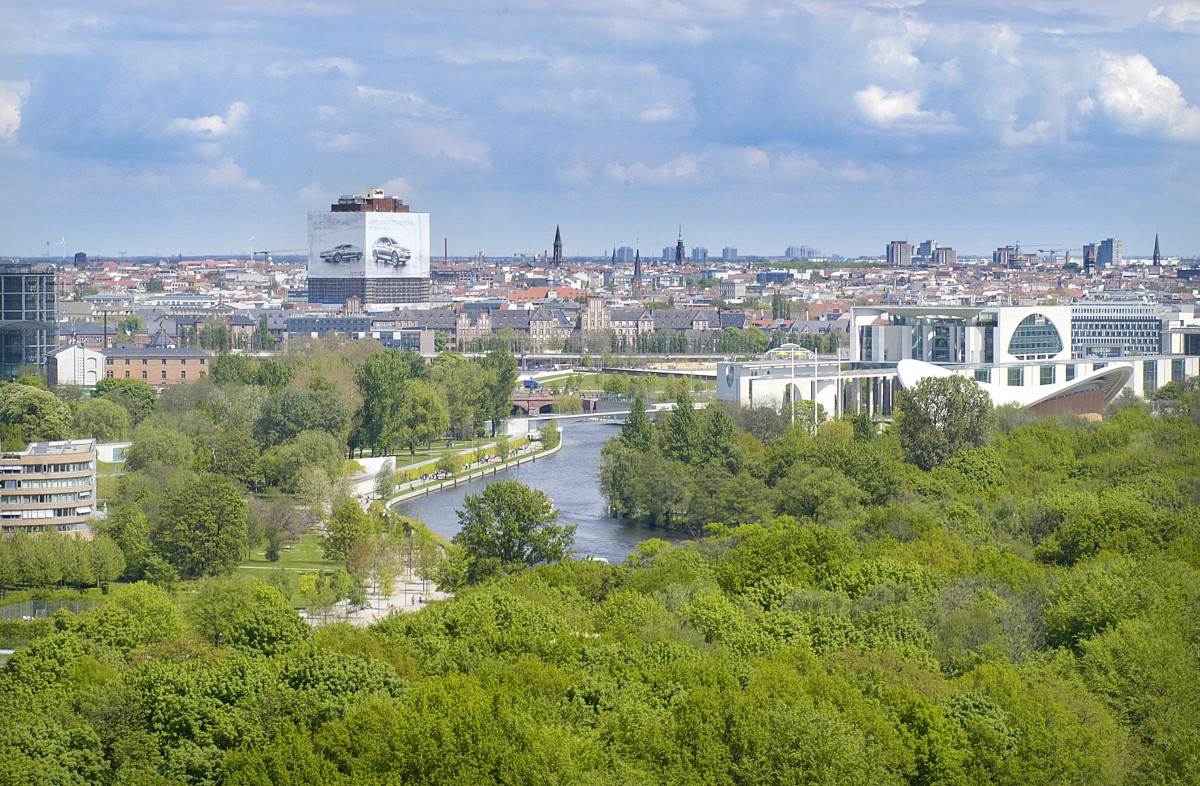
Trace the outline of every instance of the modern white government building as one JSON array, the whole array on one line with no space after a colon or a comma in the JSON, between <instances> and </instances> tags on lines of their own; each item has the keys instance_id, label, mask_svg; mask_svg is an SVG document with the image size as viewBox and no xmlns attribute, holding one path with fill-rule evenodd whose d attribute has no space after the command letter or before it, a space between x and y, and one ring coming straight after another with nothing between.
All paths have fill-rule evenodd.
<instances>
[{"instance_id":1,"label":"modern white government building","mask_svg":"<svg viewBox=\"0 0 1200 786\"><path fill-rule=\"evenodd\" d=\"M747 406L782 406L790 400L816 400L829 416L865 412L873 416L890 416L898 387L913 384L925 376L954 372L980 382L996 404L1018 403L1040 414L1099 415L1104 405L1125 388L1148 398L1164 384L1200 374L1200 324L1193 310L1135 303L1085 302L1058 306L854 306L850 316L850 347L840 356L815 357L809 351L790 346L769 351L761 360L718 364L717 398Z\"/></svg>"}]
</instances>

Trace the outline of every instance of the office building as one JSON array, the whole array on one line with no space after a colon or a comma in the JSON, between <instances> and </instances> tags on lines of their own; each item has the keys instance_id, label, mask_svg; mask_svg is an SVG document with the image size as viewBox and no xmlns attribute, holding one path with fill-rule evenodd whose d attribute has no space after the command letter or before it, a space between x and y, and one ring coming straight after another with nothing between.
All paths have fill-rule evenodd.
<instances>
[{"instance_id":1,"label":"office building","mask_svg":"<svg viewBox=\"0 0 1200 786\"><path fill-rule=\"evenodd\" d=\"M902 267L911 265L913 253L913 246L906 241L898 240L894 240L889 242L886 253L886 258L887 264L891 266Z\"/></svg>"},{"instance_id":2,"label":"office building","mask_svg":"<svg viewBox=\"0 0 1200 786\"><path fill-rule=\"evenodd\" d=\"M738 258L738 249L735 247L731 247L727 246L722 249L722 259L726 261L734 260Z\"/></svg>"},{"instance_id":3,"label":"office building","mask_svg":"<svg viewBox=\"0 0 1200 786\"><path fill-rule=\"evenodd\" d=\"M411 212L409 206L394 196L385 196L383 189L368 189L360 196L343 196L327 211L309 213L308 296L310 302L341 304L355 298L365 309L377 309L429 301L430 255L429 214Z\"/></svg>"},{"instance_id":4,"label":"office building","mask_svg":"<svg viewBox=\"0 0 1200 786\"><path fill-rule=\"evenodd\" d=\"M53 532L90 537L89 521L94 510L96 489L96 441L90 439L32 443L23 450L0 452L0 534Z\"/></svg>"},{"instance_id":5,"label":"office building","mask_svg":"<svg viewBox=\"0 0 1200 786\"><path fill-rule=\"evenodd\" d=\"M938 266L953 266L957 264L957 255L955 249L950 247L939 247L933 250L933 263Z\"/></svg>"},{"instance_id":6,"label":"office building","mask_svg":"<svg viewBox=\"0 0 1200 786\"><path fill-rule=\"evenodd\" d=\"M930 262L934 260L934 253L939 247L938 242L931 240L926 240L919 244L916 254L917 258L925 262Z\"/></svg>"},{"instance_id":7,"label":"office building","mask_svg":"<svg viewBox=\"0 0 1200 786\"><path fill-rule=\"evenodd\" d=\"M48 355L56 346L56 319L55 269L52 265L8 263L0 265L0 380L11 379L26 373L44 374Z\"/></svg>"},{"instance_id":8,"label":"office building","mask_svg":"<svg viewBox=\"0 0 1200 786\"><path fill-rule=\"evenodd\" d=\"M708 248L695 246L691 250L691 261L696 262L703 262L708 260Z\"/></svg>"},{"instance_id":9,"label":"office building","mask_svg":"<svg viewBox=\"0 0 1200 786\"><path fill-rule=\"evenodd\" d=\"M1072 356L1076 358L1110 358L1161 354L1163 350L1163 330L1164 310L1157 306L1137 303L1093 303L1083 302L1071 305Z\"/></svg>"},{"instance_id":10,"label":"office building","mask_svg":"<svg viewBox=\"0 0 1200 786\"><path fill-rule=\"evenodd\" d=\"M1098 247L1096 254L1096 265L1101 268L1120 265L1122 261L1122 245L1120 240L1112 238L1101 241Z\"/></svg>"},{"instance_id":11,"label":"office building","mask_svg":"<svg viewBox=\"0 0 1200 786\"><path fill-rule=\"evenodd\" d=\"M635 250L633 247L623 246L616 249L614 253L614 261L618 263L627 263L632 262L635 254Z\"/></svg>"}]
</instances>

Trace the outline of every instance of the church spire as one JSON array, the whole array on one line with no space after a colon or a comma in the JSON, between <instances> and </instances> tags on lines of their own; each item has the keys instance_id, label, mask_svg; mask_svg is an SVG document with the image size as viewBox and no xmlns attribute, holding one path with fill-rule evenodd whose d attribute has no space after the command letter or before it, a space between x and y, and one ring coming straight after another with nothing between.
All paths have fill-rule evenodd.
<instances>
[{"instance_id":1,"label":"church spire","mask_svg":"<svg viewBox=\"0 0 1200 786\"><path fill-rule=\"evenodd\" d=\"M677 243L675 251L675 263L678 265L682 265L685 260L685 254L684 245L682 237L682 224L680 223Z\"/></svg>"},{"instance_id":2,"label":"church spire","mask_svg":"<svg viewBox=\"0 0 1200 786\"><path fill-rule=\"evenodd\" d=\"M561 235L559 226L556 225L556 232L553 247L553 253L552 268L557 268L563 263L562 242Z\"/></svg>"},{"instance_id":3,"label":"church spire","mask_svg":"<svg viewBox=\"0 0 1200 786\"><path fill-rule=\"evenodd\" d=\"M1158 233L1156 233L1153 255L1153 265L1157 267L1161 266L1161 257Z\"/></svg>"},{"instance_id":4,"label":"church spire","mask_svg":"<svg viewBox=\"0 0 1200 786\"><path fill-rule=\"evenodd\" d=\"M642 276L643 272L642 267L642 263L640 257L640 246L635 252L633 282L633 286L638 287L642 285Z\"/></svg>"}]
</instances>

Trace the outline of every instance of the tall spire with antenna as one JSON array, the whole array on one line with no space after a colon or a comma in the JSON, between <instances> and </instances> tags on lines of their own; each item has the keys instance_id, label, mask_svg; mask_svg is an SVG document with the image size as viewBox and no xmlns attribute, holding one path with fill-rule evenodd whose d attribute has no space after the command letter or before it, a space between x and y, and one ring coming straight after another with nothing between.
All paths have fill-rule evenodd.
<instances>
[{"instance_id":1,"label":"tall spire with antenna","mask_svg":"<svg viewBox=\"0 0 1200 786\"><path fill-rule=\"evenodd\" d=\"M685 260L685 254L684 245L682 237L682 224L680 223L677 243L675 251L675 263L678 265L682 265Z\"/></svg>"}]
</instances>

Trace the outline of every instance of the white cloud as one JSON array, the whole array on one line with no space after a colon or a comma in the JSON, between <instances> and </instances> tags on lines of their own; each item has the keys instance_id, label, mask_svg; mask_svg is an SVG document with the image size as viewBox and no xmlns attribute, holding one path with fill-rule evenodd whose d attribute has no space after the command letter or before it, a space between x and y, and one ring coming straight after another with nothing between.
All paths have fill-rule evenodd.
<instances>
[{"instance_id":1,"label":"white cloud","mask_svg":"<svg viewBox=\"0 0 1200 786\"><path fill-rule=\"evenodd\" d=\"M700 169L697 157L690 154L684 154L657 167L651 167L639 162L627 166L614 162L607 164L605 171L610 178L629 185L667 185L676 184L696 179Z\"/></svg>"},{"instance_id":2,"label":"white cloud","mask_svg":"<svg viewBox=\"0 0 1200 786\"><path fill-rule=\"evenodd\" d=\"M1148 17L1150 21L1159 22L1173 29L1180 30L1188 30L1200 26L1200 3L1195 0L1189 0L1184 2L1177 2L1158 6L1149 12Z\"/></svg>"},{"instance_id":3,"label":"white cloud","mask_svg":"<svg viewBox=\"0 0 1200 786\"><path fill-rule=\"evenodd\" d=\"M921 91L890 91L873 84L865 89L855 92L853 98L860 115L864 120L877 126L884 127L920 124L939 124L953 122L954 118L950 112L936 113L921 109L922 95Z\"/></svg>"},{"instance_id":4,"label":"white cloud","mask_svg":"<svg viewBox=\"0 0 1200 786\"><path fill-rule=\"evenodd\" d=\"M171 121L167 128L169 132L193 134L206 137L220 137L236 130L248 114L248 106L240 100L231 104L225 116L215 115L192 118L176 118Z\"/></svg>"},{"instance_id":5,"label":"white cloud","mask_svg":"<svg viewBox=\"0 0 1200 786\"><path fill-rule=\"evenodd\" d=\"M460 45L456 48L448 49L440 53L439 57L445 61L459 65L473 65L481 63L512 63L536 61L545 61L549 59L546 55L528 46L501 47L490 44L480 44L470 47L465 47Z\"/></svg>"},{"instance_id":6,"label":"white cloud","mask_svg":"<svg viewBox=\"0 0 1200 786\"><path fill-rule=\"evenodd\" d=\"M322 58L308 60L286 61L277 61L267 66L264 72L268 77L277 78L289 78L298 76L331 75L355 77L361 73L361 69L353 60L346 58Z\"/></svg>"},{"instance_id":7,"label":"white cloud","mask_svg":"<svg viewBox=\"0 0 1200 786\"><path fill-rule=\"evenodd\" d=\"M380 187L384 189L385 193L390 196L393 195L407 199L411 197L412 193L412 188L405 178L401 177L397 177L384 182Z\"/></svg>"},{"instance_id":8,"label":"white cloud","mask_svg":"<svg viewBox=\"0 0 1200 786\"><path fill-rule=\"evenodd\" d=\"M470 137L449 126L414 123L403 129L413 147L419 152L430 157L443 156L454 161L476 165L486 168L490 167L489 154L489 147L486 141Z\"/></svg>"},{"instance_id":9,"label":"white cloud","mask_svg":"<svg viewBox=\"0 0 1200 786\"><path fill-rule=\"evenodd\" d=\"M664 102L660 102L638 114L637 118L638 122L648 124L666 123L676 119L679 114L673 105Z\"/></svg>"},{"instance_id":10,"label":"white cloud","mask_svg":"<svg viewBox=\"0 0 1200 786\"><path fill-rule=\"evenodd\" d=\"M225 158L220 163L204 172L203 179L207 185L220 188L234 188L251 191L258 191L263 189L263 183L249 177L245 171L232 158Z\"/></svg>"},{"instance_id":11,"label":"white cloud","mask_svg":"<svg viewBox=\"0 0 1200 786\"><path fill-rule=\"evenodd\" d=\"M1148 58L1140 54L1121 57L1108 54L1100 66L1100 74L1089 97L1080 102L1079 107L1084 114L1098 113L1113 123L1117 130L1127 134L1144 135L1161 135L1173 140L1200 142L1200 109L1188 103L1179 85L1158 71Z\"/></svg>"},{"instance_id":12,"label":"white cloud","mask_svg":"<svg viewBox=\"0 0 1200 786\"><path fill-rule=\"evenodd\" d=\"M591 181L592 177L592 173L583 161L577 159L571 166L565 169L561 169L556 173L559 180L565 183L575 185L582 185Z\"/></svg>"},{"instance_id":13,"label":"white cloud","mask_svg":"<svg viewBox=\"0 0 1200 786\"><path fill-rule=\"evenodd\" d=\"M1011 115L1001 131L1001 143L1007 147L1019 147L1048 142L1053 138L1054 127L1051 122L1044 120L1036 121L1026 125L1022 130L1017 130L1015 126L1017 119L1016 115Z\"/></svg>"},{"instance_id":14,"label":"white cloud","mask_svg":"<svg viewBox=\"0 0 1200 786\"><path fill-rule=\"evenodd\" d=\"M324 190L316 180L298 190L297 194L298 198L305 202L321 202L326 195Z\"/></svg>"},{"instance_id":15,"label":"white cloud","mask_svg":"<svg viewBox=\"0 0 1200 786\"><path fill-rule=\"evenodd\" d=\"M316 145L319 149L332 152L350 152L359 148L364 139L363 135L353 132L336 134L319 134Z\"/></svg>"},{"instance_id":16,"label":"white cloud","mask_svg":"<svg viewBox=\"0 0 1200 786\"><path fill-rule=\"evenodd\" d=\"M356 90L358 95L365 103L390 110L409 117L435 120L448 119L451 114L448 108L431 103L417 93L394 91L359 85Z\"/></svg>"},{"instance_id":17,"label":"white cloud","mask_svg":"<svg viewBox=\"0 0 1200 786\"><path fill-rule=\"evenodd\" d=\"M10 140L14 138L21 124L21 111L24 100L28 97L30 89L30 82L0 81L0 139Z\"/></svg>"}]
</instances>

